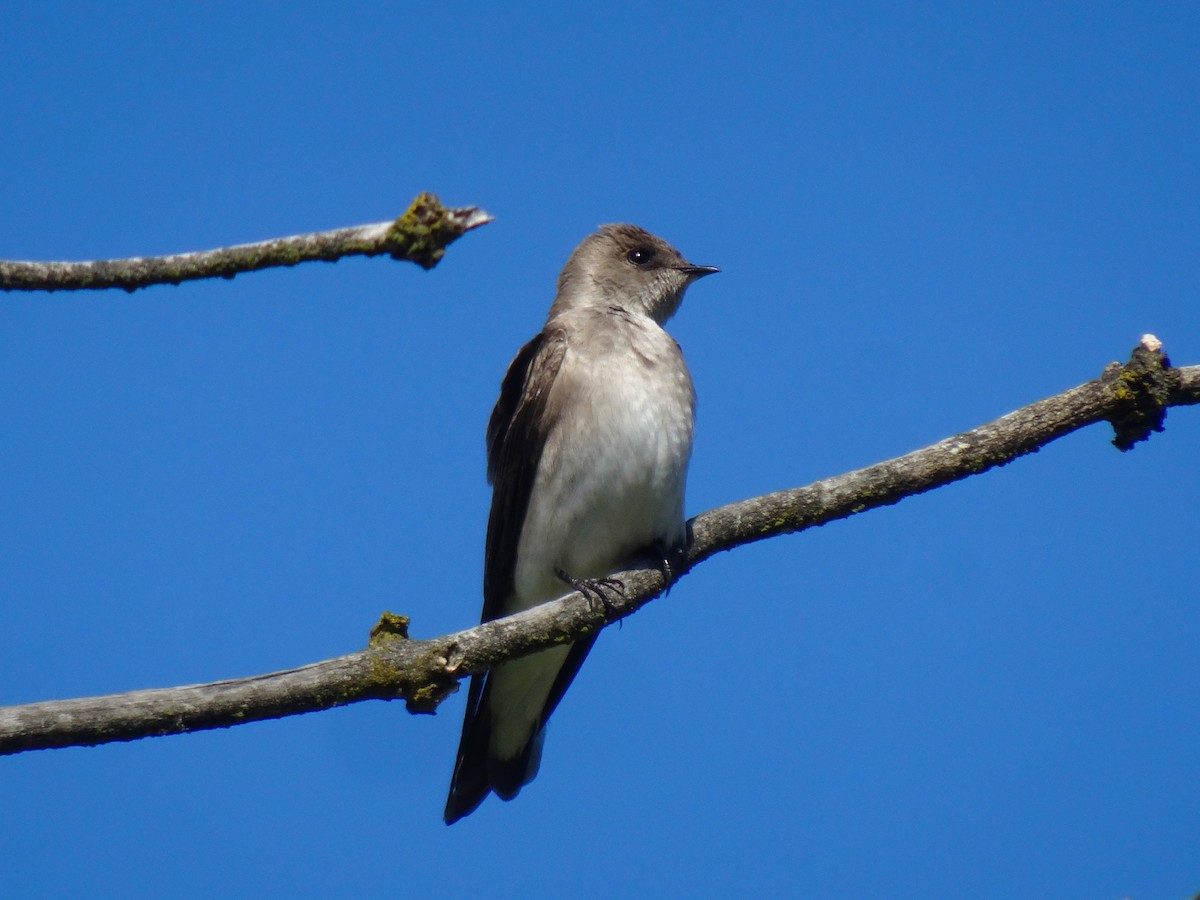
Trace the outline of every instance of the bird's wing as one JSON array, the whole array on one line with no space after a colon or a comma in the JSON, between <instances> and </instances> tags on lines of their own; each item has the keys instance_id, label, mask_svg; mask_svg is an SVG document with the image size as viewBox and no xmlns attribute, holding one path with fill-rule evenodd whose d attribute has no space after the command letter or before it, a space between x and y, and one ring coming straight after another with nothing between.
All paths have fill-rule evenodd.
<instances>
[{"instance_id":1,"label":"bird's wing","mask_svg":"<svg viewBox=\"0 0 1200 900\"><path fill-rule=\"evenodd\" d=\"M489 421L487 432L488 480L494 487L485 545L483 622L489 621L515 611L504 606L513 592L516 561L521 533L544 447L555 422L547 412L547 400L566 355L567 339L564 329L544 330L522 347L510 365L502 382L500 394Z\"/></svg>"},{"instance_id":2,"label":"bird's wing","mask_svg":"<svg viewBox=\"0 0 1200 900\"><path fill-rule=\"evenodd\" d=\"M567 337L563 329L547 328L522 347L509 366L487 428L488 479L494 487L486 541L484 573L484 602L481 620L487 622L515 611L507 607L514 594L515 569L521 534L542 453L554 422L547 414L546 402L567 351ZM472 812L493 788L506 797L514 795L536 769L540 741L537 735L515 760L490 759L489 674L472 676L459 748L444 816L448 825ZM593 639L579 652L573 647L563 672L551 676L550 701L540 721L554 708L590 647Z\"/></svg>"}]
</instances>

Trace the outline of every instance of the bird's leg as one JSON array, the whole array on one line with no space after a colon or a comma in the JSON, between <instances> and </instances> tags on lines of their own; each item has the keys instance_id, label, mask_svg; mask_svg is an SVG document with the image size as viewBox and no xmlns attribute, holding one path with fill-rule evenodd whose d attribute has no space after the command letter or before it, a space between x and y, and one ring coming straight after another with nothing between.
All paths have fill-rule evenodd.
<instances>
[{"instance_id":1,"label":"bird's leg","mask_svg":"<svg viewBox=\"0 0 1200 900\"><path fill-rule=\"evenodd\" d=\"M577 579L560 568L555 570L555 574L559 579L583 595L592 604L599 602L610 616L615 612L615 608L605 591L612 591L619 595L623 594L625 584L620 580L615 578Z\"/></svg>"}]
</instances>

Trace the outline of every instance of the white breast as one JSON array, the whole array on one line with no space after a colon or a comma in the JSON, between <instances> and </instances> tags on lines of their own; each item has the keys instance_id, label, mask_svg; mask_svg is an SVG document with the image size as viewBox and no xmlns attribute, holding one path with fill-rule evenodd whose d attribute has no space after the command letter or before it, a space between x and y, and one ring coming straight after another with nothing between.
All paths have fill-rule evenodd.
<instances>
[{"instance_id":1,"label":"white breast","mask_svg":"<svg viewBox=\"0 0 1200 900\"><path fill-rule=\"evenodd\" d=\"M568 590L553 573L560 568L575 578L599 578L636 561L637 555L659 543L673 547L683 540L683 502L687 467L691 451L694 402L690 377L675 342L655 323L645 317L621 316L605 323L604 340L590 340L584 348L570 343L550 401L564 404L565 413L548 439L518 550L516 586L523 608L563 594ZM612 315L598 310L579 310L579 315Z\"/></svg>"}]
</instances>

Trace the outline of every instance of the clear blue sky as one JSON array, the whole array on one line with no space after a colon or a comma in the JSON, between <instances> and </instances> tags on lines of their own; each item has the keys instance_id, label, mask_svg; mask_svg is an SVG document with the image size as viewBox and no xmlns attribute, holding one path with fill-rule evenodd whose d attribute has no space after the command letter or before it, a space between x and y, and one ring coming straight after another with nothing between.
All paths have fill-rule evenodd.
<instances>
[{"instance_id":1,"label":"clear blue sky","mask_svg":"<svg viewBox=\"0 0 1200 900\"><path fill-rule=\"evenodd\" d=\"M395 217L421 189L493 212L497 221L456 244L436 271L363 258L135 293L0 296L0 704L250 676L358 649L382 609L409 614L419 637L476 622L486 513L483 430L507 361L541 323L562 261L596 224L640 223L722 274L695 287L670 329L684 347L701 399L688 513L894 457L1090 379L1153 331L1179 365L1200 363L1200 14L1194 4L614 4L514 8L489 4L10 4L1 14L0 258L85 259L184 251ZM0 758L0 882L12 896L681 896L1181 898L1200 890L1200 408L1169 413L1166 433L1122 456L1097 426L996 472L819 530L721 555L601 641L551 725L541 776L511 805L493 800L453 829L439 819L461 724L462 694L426 718L385 702L212 733Z\"/></svg>"}]
</instances>

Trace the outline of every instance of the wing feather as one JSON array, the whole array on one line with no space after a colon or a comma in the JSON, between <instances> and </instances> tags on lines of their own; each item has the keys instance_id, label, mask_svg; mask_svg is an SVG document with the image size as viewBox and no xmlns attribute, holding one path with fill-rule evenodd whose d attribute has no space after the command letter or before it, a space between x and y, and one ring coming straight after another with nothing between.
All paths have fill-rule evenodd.
<instances>
[{"instance_id":1,"label":"wing feather","mask_svg":"<svg viewBox=\"0 0 1200 900\"><path fill-rule=\"evenodd\" d=\"M547 328L521 348L507 370L486 431L488 481L494 486L485 547L483 623L513 612L506 607L514 593L515 571L521 533L543 450L555 419L547 408L547 400L566 353L566 333L561 329ZM473 811L493 788L504 797L512 797L536 770L541 742L539 732L516 760L490 760L490 719L486 713L489 677L485 674L472 676L458 754L444 816L448 825ZM541 721L554 709L594 639L581 652L575 647L557 680Z\"/></svg>"}]
</instances>

